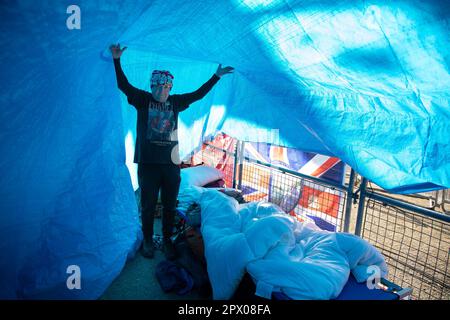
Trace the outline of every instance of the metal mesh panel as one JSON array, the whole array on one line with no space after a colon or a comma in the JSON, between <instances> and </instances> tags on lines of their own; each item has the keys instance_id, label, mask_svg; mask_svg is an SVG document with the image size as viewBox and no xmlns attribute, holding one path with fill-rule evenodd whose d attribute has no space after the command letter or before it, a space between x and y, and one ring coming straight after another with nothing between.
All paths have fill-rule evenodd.
<instances>
[{"instance_id":1,"label":"metal mesh panel","mask_svg":"<svg viewBox=\"0 0 450 320\"><path fill-rule=\"evenodd\" d=\"M366 200L365 218L362 233L362 237L381 250L386 259L389 269L389 279L403 287L409 287L413 289L413 299L450 299L450 278L449 274L450 242L450 225L444 222L433 219L408 210L402 209L370 198Z\"/></svg>"},{"instance_id":2,"label":"metal mesh panel","mask_svg":"<svg viewBox=\"0 0 450 320\"><path fill-rule=\"evenodd\" d=\"M269 193L270 177L270 173L271 169L265 166L252 163L245 161L238 167L237 174L239 178L239 183L236 188L242 189L245 195L244 199L249 202L251 201L268 200Z\"/></svg>"},{"instance_id":3,"label":"metal mesh panel","mask_svg":"<svg viewBox=\"0 0 450 320\"><path fill-rule=\"evenodd\" d=\"M253 201L266 200L279 206L286 212L296 216L302 220L308 220L312 221L321 228L330 231L338 231L342 230L345 207L346 193L326 184L284 172L278 169L246 161L242 165L242 184L238 188L242 189L244 193L244 197L246 201Z\"/></svg>"},{"instance_id":4,"label":"metal mesh panel","mask_svg":"<svg viewBox=\"0 0 450 320\"><path fill-rule=\"evenodd\" d=\"M336 229L332 230L328 229L330 231L342 231L343 227L345 207L345 203L347 200L347 194L344 192L331 187L326 186L326 184L321 184L311 180L304 179L303 192L303 196L301 201L295 209L296 213L302 216L313 216L318 217L326 222L336 225ZM328 228L323 227L324 224L315 219L316 224L323 229L327 229ZM318 190L318 193L313 190ZM309 194L305 195L306 191Z\"/></svg>"}]
</instances>

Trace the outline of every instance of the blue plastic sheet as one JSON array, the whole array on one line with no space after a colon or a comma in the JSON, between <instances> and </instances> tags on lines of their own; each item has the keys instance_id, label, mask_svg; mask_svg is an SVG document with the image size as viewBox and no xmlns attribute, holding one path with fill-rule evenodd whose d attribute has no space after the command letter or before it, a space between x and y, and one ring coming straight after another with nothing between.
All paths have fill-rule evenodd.
<instances>
[{"instance_id":1,"label":"blue plastic sheet","mask_svg":"<svg viewBox=\"0 0 450 320\"><path fill-rule=\"evenodd\" d=\"M173 94L193 91L211 76L219 62L236 67L235 75L225 76L205 98L181 114L179 130L181 156L186 155L207 136L222 131L241 140L265 142L338 157L375 183L388 190L399 193L420 192L450 186L450 148L449 1L292 1L288 0L158 1L76 1L81 16L79 29L68 29L73 11L66 12L70 4L63 1L1 1L0 6L1 115L0 200L1 298L97 298L119 273L129 255L134 254L141 235L132 185L136 188L135 167L131 162L135 132L136 113L117 89L108 45L118 42L129 47L121 60L131 84L148 91L150 71L156 68L168 69L175 75ZM81 271L81 289L67 289L67 267L78 265Z\"/></svg>"}]
</instances>

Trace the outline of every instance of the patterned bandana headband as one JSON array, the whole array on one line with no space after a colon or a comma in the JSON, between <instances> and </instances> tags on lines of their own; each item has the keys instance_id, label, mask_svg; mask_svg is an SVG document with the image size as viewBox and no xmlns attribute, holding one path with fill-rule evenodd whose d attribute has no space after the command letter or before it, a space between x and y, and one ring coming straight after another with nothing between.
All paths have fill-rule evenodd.
<instances>
[{"instance_id":1,"label":"patterned bandana headband","mask_svg":"<svg viewBox=\"0 0 450 320\"><path fill-rule=\"evenodd\" d=\"M172 82L174 78L172 74L168 71L164 70L155 70L152 72L151 81L151 87L159 85L171 84L172 86Z\"/></svg>"}]
</instances>

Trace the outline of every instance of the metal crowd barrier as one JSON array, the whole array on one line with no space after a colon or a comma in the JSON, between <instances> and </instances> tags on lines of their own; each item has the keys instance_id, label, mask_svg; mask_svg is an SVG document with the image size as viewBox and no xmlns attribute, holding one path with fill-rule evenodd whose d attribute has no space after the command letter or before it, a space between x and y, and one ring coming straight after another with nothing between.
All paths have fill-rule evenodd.
<instances>
[{"instance_id":1,"label":"metal crowd barrier","mask_svg":"<svg viewBox=\"0 0 450 320\"><path fill-rule=\"evenodd\" d=\"M349 232L353 229L354 233L367 240L381 251L385 257L390 271L390 280L403 287L409 287L413 289L412 299L450 299L450 277L449 273L450 253L450 216L445 214L450 208L450 190L442 190L442 207L444 212L440 213L408 202L403 199L390 197L386 192L376 192L367 188L367 179L363 178L358 189L354 190L357 173L351 170L348 182L343 185L318 178L309 176L258 160L244 157L244 143L239 141L232 152L210 145L202 151L201 160L207 164L213 165L213 159L217 159L217 155L222 153L226 162L221 166L226 170L227 186L241 189L246 181L245 187L255 190L246 200L265 199L288 208L293 204L279 196L291 193L298 195L291 201L298 201L300 193L307 187L325 191L326 196L316 197L316 207L328 207L334 196L343 199L335 209L337 216L332 222L336 224L336 231ZM297 206L296 213L303 214L301 206ZM314 205L305 212L314 214Z\"/></svg>"}]
</instances>

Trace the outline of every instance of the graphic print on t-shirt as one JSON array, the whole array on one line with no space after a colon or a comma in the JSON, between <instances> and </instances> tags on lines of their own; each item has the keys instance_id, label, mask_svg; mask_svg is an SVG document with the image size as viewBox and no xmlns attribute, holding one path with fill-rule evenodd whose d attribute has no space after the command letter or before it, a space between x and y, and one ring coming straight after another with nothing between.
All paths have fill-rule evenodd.
<instances>
[{"instance_id":1,"label":"graphic print on t-shirt","mask_svg":"<svg viewBox=\"0 0 450 320\"><path fill-rule=\"evenodd\" d=\"M156 142L167 141L171 141L171 134L175 128L175 118L173 110L172 111L169 104L154 104L152 103L149 107L148 111L147 134L146 138L152 141Z\"/></svg>"}]
</instances>

